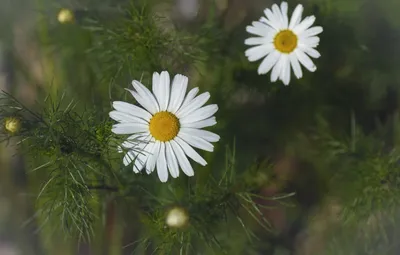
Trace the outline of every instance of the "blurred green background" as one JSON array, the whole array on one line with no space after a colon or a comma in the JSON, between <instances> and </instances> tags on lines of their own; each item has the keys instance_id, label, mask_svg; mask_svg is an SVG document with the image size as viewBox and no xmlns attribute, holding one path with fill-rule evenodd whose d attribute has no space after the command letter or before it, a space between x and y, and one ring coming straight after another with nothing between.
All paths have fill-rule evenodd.
<instances>
[{"instance_id":1,"label":"blurred green background","mask_svg":"<svg viewBox=\"0 0 400 255\"><path fill-rule=\"evenodd\" d=\"M225 147L236 141L236 168L242 173L255 166L262 168L266 160L273 163L273 168L264 167L266 181L260 194L268 196L284 192L297 192L291 201L292 206L275 205L274 209L262 211L279 233L273 237L254 226L260 238L258 247L250 252L246 242L230 240L231 254L270 254L274 255L295 254L400 254L398 239L400 175L397 152L399 143L400 49L400 0L318 0L288 1L290 13L299 2L306 7L303 16L316 15L316 24L324 28L318 49L322 57L314 61L317 67L315 74L306 72L301 80L293 79L288 87L280 83L270 83L269 74L260 77L256 72L259 62L249 63L244 55L246 34L245 27L262 15L264 8L270 7L276 1L264 0L189 0L149 1L151 15L156 15L155 23L136 19L115 30L115 36L96 30L100 23L115 28L114 22L122 19L120 10L125 8L129 1L95 0L0 0L0 88L11 93L29 107L35 108L43 89L56 97L62 91L79 103L81 109L94 104L98 110L96 117L106 119L112 100L124 100L123 88L128 87L132 79L143 79L145 84L149 84L151 72L165 69L174 74L181 73L189 76L190 84L211 92L211 100L220 106L217 116L218 124L215 130L222 138L213 155L206 155L206 159L212 161L211 167L203 171L197 166L196 178L206 178L210 171L217 171L224 161ZM62 233L53 233L37 219L36 198L42 179L30 174L31 166L17 150L16 140L12 140L7 144L3 143L0 149L0 255L29 254L102 254L107 255L132 254L132 249L123 247L137 239L135 220L128 221L120 208L126 206L103 200L104 214L104 233L100 233L91 244L77 242L63 237ZM74 22L63 24L56 19L61 8L72 10L75 16ZM155 27L173 35L167 39L156 32Z\"/></svg>"}]
</instances>

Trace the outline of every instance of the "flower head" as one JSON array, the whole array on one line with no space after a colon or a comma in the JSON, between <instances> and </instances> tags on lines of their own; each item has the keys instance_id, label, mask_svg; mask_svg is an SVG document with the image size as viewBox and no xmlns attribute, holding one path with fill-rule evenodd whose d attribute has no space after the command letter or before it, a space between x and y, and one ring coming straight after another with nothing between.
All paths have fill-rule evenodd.
<instances>
[{"instance_id":1,"label":"flower head","mask_svg":"<svg viewBox=\"0 0 400 255\"><path fill-rule=\"evenodd\" d=\"M166 219L166 223L169 227L174 228L181 228L186 226L189 221L189 217L188 213L184 208L178 207L174 207L167 212Z\"/></svg>"},{"instance_id":2,"label":"flower head","mask_svg":"<svg viewBox=\"0 0 400 255\"><path fill-rule=\"evenodd\" d=\"M311 72L315 71L316 67L310 58L320 58L319 52L315 49L318 45L320 40L317 35L323 31L323 27L317 26L311 27L315 20L315 16L309 16L302 20L300 19L304 8L301 4L297 5L290 19L288 17L288 6L287 2L282 2L280 7L276 4L272 5L272 10L268 8L264 9L265 17L261 17L259 21L254 21L251 26L246 27L247 32L257 36L246 39L244 44L254 46L246 50L245 54L249 61L253 62L264 58L257 70L259 74L267 74L272 68L271 81L274 82L280 79L285 85L289 84L291 77L291 67L298 80L303 76L300 64Z\"/></svg>"},{"instance_id":3,"label":"flower head","mask_svg":"<svg viewBox=\"0 0 400 255\"><path fill-rule=\"evenodd\" d=\"M16 133L20 130L21 124L19 119L14 117L9 117L4 119L4 127L6 131L12 134L14 134Z\"/></svg>"},{"instance_id":4,"label":"flower head","mask_svg":"<svg viewBox=\"0 0 400 255\"><path fill-rule=\"evenodd\" d=\"M114 111L110 111L110 117L120 123L113 125L112 131L116 134L132 134L122 145L127 151L122 162L127 165L133 162L133 170L136 174L145 168L148 175L156 169L161 182L167 182L169 174L174 178L179 177L179 168L188 176L194 176L193 169L187 157L204 166L206 162L192 147L212 152L213 148L212 142L218 142L220 137L213 133L202 129L216 124L216 120L213 116L218 109L217 105L202 106L210 99L210 94L206 92L196 96L200 89L194 88L187 93L188 77L178 74L174 77L171 87L169 72L163 71L162 73L153 73L152 92L137 80L132 81L134 90L127 89L143 108L124 102L119 101L113 102Z\"/></svg>"},{"instance_id":5,"label":"flower head","mask_svg":"<svg viewBox=\"0 0 400 255\"><path fill-rule=\"evenodd\" d=\"M68 23L72 23L74 20L74 15L72 11L68 9L64 9L64 8L60 10L57 17L59 22L63 24Z\"/></svg>"}]
</instances>

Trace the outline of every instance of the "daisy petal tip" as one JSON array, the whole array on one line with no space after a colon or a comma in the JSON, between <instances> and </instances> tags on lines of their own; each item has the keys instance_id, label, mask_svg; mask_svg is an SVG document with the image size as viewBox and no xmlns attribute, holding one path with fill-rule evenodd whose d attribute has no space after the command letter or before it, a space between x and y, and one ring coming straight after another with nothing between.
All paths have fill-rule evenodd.
<instances>
[{"instance_id":1,"label":"daisy petal tip","mask_svg":"<svg viewBox=\"0 0 400 255\"><path fill-rule=\"evenodd\" d=\"M166 183L168 180L169 179L159 178L162 183Z\"/></svg>"},{"instance_id":2,"label":"daisy petal tip","mask_svg":"<svg viewBox=\"0 0 400 255\"><path fill-rule=\"evenodd\" d=\"M246 31L251 34L253 33L251 32L253 28L254 27L249 25L247 26L246 27Z\"/></svg>"},{"instance_id":3,"label":"daisy petal tip","mask_svg":"<svg viewBox=\"0 0 400 255\"><path fill-rule=\"evenodd\" d=\"M165 70L166 71L162 71L160 75L164 75L169 77L169 72Z\"/></svg>"},{"instance_id":4,"label":"daisy petal tip","mask_svg":"<svg viewBox=\"0 0 400 255\"><path fill-rule=\"evenodd\" d=\"M183 79L188 79L188 77L182 74L176 74L175 78L176 77L178 79L185 80Z\"/></svg>"}]
</instances>

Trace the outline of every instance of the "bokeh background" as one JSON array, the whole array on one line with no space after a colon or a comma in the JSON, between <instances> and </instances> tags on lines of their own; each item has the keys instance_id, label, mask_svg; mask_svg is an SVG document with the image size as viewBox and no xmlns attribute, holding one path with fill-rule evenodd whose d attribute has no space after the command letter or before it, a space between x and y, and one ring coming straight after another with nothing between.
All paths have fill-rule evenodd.
<instances>
[{"instance_id":1,"label":"bokeh background","mask_svg":"<svg viewBox=\"0 0 400 255\"><path fill-rule=\"evenodd\" d=\"M153 58L139 55L129 56L133 66L127 67L122 59L107 55L107 50L123 55L112 41L101 43L101 37L92 36L91 20L111 21L121 19L118 7L129 1L94 0L70 1L38 0L0 0L0 88L12 94L33 110L37 101L42 99L41 90L57 96L63 90L82 105L95 105L105 110L98 115L107 115L110 99L116 99L133 79L149 79L148 73L160 68L189 75L191 84L210 91L213 101L219 104L217 132L223 137L215 154L223 163L224 148L235 140L237 169L242 172L267 160L274 166L265 168L265 175L253 178L268 178L260 193L267 196L285 192L297 192L288 205L273 204L273 209L262 211L279 234L272 237L259 229L260 243L268 243L267 247L260 245L254 253L247 250L245 243L232 241L232 254L344 254L400 254L397 228L400 184L396 150L399 142L400 42L400 0L288 0L290 11L300 2L306 7L303 16L316 15L316 24L324 27L318 49L322 57L316 60L317 72L311 73L305 72L305 77L299 81L292 78L290 86L270 82L269 75L259 76L256 71L259 63L249 63L244 56L245 27L263 14L263 9L272 5L276 1L266 0L198 0L152 1L151 12L160 17L156 23L163 31L190 36L198 36L199 40L179 41L177 45L185 44L182 50L166 54L171 59L163 63L151 63ZM19 152L16 140L12 139L0 147L0 255L63 254L133 254L129 247L122 248L136 239L135 222L126 224L119 213L112 213L115 208L106 206L104 223L108 228L93 243L81 245L43 227L37 217L36 198L41 180L30 175L31 166ZM126 43L140 53L141 42L158 54L176 41L159 43L157 35L133 28L133 38L129 31ZM75 18L73 23L60 23L57 18L61 7L73 11ZM183 54L189 48L191 56Z\"/></svg>"}]
</instances>

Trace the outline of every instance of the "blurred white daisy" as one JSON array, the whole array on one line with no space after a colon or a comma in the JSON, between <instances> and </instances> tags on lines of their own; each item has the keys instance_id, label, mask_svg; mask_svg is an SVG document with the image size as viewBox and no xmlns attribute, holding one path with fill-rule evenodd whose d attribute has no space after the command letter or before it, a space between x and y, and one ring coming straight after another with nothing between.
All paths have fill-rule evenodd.
<instances>
[{"instance_id":1,"label":"blurred white daisy","mask_svg":"<svg viewBox=\"0 0 400 255\"><path fill-rule=\"evenodd\" d=\"M133 170L136 174L144 168L149 175L156 167L160 182L167 182L169 173L173 178L179 177L179 167L188 176L194 176L193 169L187 157L204 166L208 164L192 147L212 152L214 147L211 143L219 141L220 136L201 128L212 126L217 123L214 115L219 108L215 104L203 106L210 98L210 94L206 92L196 96L199 91L198 87L191 89L185 97L188 81L187 77L179 74L175 76L170 87L170 75L165 71L153 74L152 89L153 93L138 81L134 80L132 83L134 90L127 89L143 108L125 102L117 101L113 102L114 111L110 111L110 117L120 123L112 126L112 131L116 134L132 134L121 146L128 150L122 162L127 165L134 161Z\"/></svg>"},{"instance_id":2,"label":"blurred white daisy","mask_svg":"<svg viewBox=\"0 0 400 255\"><path fill-rule=\"evenodd\" d=\"M275 3L272 7L272 10L267 7L264 11L266 17L261 17L259 21L253 22L251 26L246 27L247 32L257 36L249 38L244 41L246 45L256 46L246 50L245 54L249 61L253 62L264 58L257 70L259 74L267 74L272 68L271 81L274 82L280 79L285 85L289 84L291 77L291 67L299 80L303 75L300 63L311 72L315 71L316 67L310 57L315 58L320 58L320 53L314 48L318 46L320 39L317 35L323 31L323 27L317 26L311 27L315 20L315 16L309 16L302 20L301 19L303 8L301 4L297 5L290 20L288 17L288 6L287 2L282 2L280 8Z\"/></svg>"}]
</instances>

